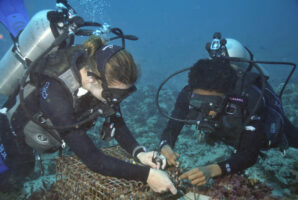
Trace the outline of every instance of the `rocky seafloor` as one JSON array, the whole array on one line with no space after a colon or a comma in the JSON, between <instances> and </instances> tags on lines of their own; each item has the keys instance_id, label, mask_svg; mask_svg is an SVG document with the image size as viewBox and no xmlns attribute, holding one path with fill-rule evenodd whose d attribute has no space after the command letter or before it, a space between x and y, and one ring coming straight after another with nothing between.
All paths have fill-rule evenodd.
<instances>
[{"instance_id":1,"label":"rocky seafloor","mask_svg":"<svg viewBox=\"0 0 298 200\"><path fill-rule=\"evenodd\" d=\"M248 188L242 191L243 180L240 178L244 176L249 180L255 180L263 185L258 186L260 193L265 191L269 193L266 199L271 199L271 194L277 199L298 199L298 150L293 148L289 148L286 155L283 157L278 149L274 149L264 152L266 158L259 158L258 162L252 167L244 171L242 176L237 175L231 178L218 179L213 181L219 183L205 191L206 194L213 194L223 197L220 199L264 199L264 196L261 197L253 196L253 192L257 188ZM139 87L137 92L123 102L121 106L123 115L128 127L135 136L140 144L144 145L150 150L158 150L159 137L166 125L167 120L159 114L154 102L156 87L152 86L146 86L144 87ZM220 160L228 157L234 149L220 142L213 145L206 144L202 136L202 140L194 127L186 126L182 130L175 147L175 151L181 154L179 161L182 169L186 170ZM45 174L40 177L40 169L37 162L35 170L26 180L22 189L8 193L0 193L1 199L40 199L42 195L46 195L51 186L55 181L55 158L58 154L50 154L48 155L43 155L43 165L45 169ZM298 86L290 84L284 92L283 99L284 109L289 119L297 126L298 122ZM170 112L173 108L178 91L172 90L162 90L160 98L160 104L164 110ZM117 144L113 141L106 143L98 140L98 131L101 126L102 120L99 120L93 128L88 133L99 147ZM36 194L32 195L33 191L43 191ZM233 194L236 198L227 195Z\"/></svg>"}]
</instances>

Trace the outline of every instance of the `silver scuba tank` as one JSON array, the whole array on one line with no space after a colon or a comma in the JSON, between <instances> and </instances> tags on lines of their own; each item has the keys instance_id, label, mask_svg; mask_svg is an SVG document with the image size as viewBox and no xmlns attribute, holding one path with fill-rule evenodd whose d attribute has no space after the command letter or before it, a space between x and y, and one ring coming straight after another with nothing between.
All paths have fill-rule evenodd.
<instances>
[{"instance_id":1,"label":"silver scuba tank","mask_svg":"<svg viewBox=\"0 0 298 200\"><path fill-rule=\"evenodd\" d=\"M231 57L244 58L244 59L251 60L250 55L248 51L239 41L232 38L226 38L227 44L226 42L226 47L230 58ZM248 63L240 62L232 62L234 65L245 71L247 68L249 64ZM259 67L260 67L265 77L269 78L269 73L262 65L258 64L256 65ZM254 67L252 71L257 72L257 71Z\"/></svg>"},{"instance_id":2,"label":"silver scuba tank","mask_svg":"<svg viewBox=\"0 0 298 200\"><path fill-rule=\"evenodd\" d=\"M28 59L33 62L39 56L46 51L48 47L52 44L55 38L50 26L50 23L47 17L48 12L53 10L43 10L34 15L25 28L21 33L15 46L16 48L12 46L6 53L2 58L0 62L0 94L5 96L9 96L13 94L16 90L21 80L26 69L22 61Z\"/></svg>"}]
</instances>

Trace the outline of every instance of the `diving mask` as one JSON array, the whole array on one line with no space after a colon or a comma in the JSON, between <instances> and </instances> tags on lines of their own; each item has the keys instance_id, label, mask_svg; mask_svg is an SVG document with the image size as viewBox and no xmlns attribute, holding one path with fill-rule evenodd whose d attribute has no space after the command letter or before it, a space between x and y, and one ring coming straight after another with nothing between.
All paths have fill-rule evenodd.
<instances>
[{"instance_id":1,"label":"diving mask","mask_svg":"<svg viewBox=\"0 0 298 200\"><path fill-rule=\"evenodd\" d=\"M127 89L109 88L107 88L103 89L102 93L102 97L106 99L108 102L109 103L114 104L118 104L120 103L126 98L134 92L136 91L136 87L134 85Z\"/></svg>"},{"instance_id":2,"label":"diving mask","mask_svg":"<svg viewBox=\"0 0 298 200\"><path fill-rule=\"evenodd\" d=\"M217 113L221 112L222 110L225 99L223 97L215 95L202 95L193 93L191 96L190 101L190 106L201 112L209 112L207 113L208 115L210 111L213 111Z\"/></svg>"},{"instance_id":3,"label":"diving mask","mask_svg":"<svg viewBox=\"0 0 298 200\"><path fill-rule=\"evenodd\" d=\"M190 110L188 115L188 119L197 121L196 122L197 128L207 133L215 132L213 131L220 126L220 121L218 118L218 114L222 113L226 98L220 97L222 96L210 95L202 95L193 93L190 99Z\"/></svg>"},{"instance_id":4,"label":"diving mask","mask_svg":"<svg viewBox=\"0 0 298 200\"><path fill-rule=\"evenodd\" d=\"M135 92L137 88L136 87L135 85L132 86L126 89L112 88L107 87L103 87L102 96L105 100L106 99L109 104L118 104L134 92ZM91 76L98 80L99 80L103 81L101 77L96 74L92 72L88 71L87 74L87 76ZM106 85L105 83L104 85Z\"/></svg>"}]
</instances>

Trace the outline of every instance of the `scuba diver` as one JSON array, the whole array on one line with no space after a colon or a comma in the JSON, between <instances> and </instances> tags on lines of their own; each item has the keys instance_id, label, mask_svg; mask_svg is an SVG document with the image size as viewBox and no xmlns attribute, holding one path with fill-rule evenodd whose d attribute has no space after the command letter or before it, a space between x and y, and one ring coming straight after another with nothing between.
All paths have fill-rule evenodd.
<instances>
[{"instance_id":1,"label":"scuba diver","mask_svg":"<svg viewBox=\"0 0 298 200\"><path fill-rule=\"evenodd\" d=\"M284 114L280 98L282 94L276 95L271 87L267 82L268 76L257 63L284 64L289 64L294 65L292 72L289 76L287 82L294 71L296 65L292 63L253 61L253 55L248 49L243 47L237 40L231 39L221 39L221 33L215 33L211 43L207 43L206 48L209 53L211 59L201 59L191 67L175 73L163 82L159 88L156 97L157 107L162 114L170 119L161 136L160 148L161 154L165 156L169 165L179 165L178 160L180 155L173 150L177 138L184 124L195 125L200 132L205 134L205 138L207 142L213 143L217 141L222 141L226 144L234 147L236 149L229 158L220 162L194 168L182 174L179 179L187 179L194 185L202 185L207 183L210 178L239 172L250 167L255 164L259 155L263 155L261 151L274 147L279 147L283 153L289 146L298 148L298 130L291 123ZM159 91L166 81L179 73L188 71L188 85L184 87L178 96L171 117L162 111L158 104L158 99Z\"/></svg>"},{"instance_id":2,"label":"scuba diver","mask_svg":"<svg viewBox=\"0 0 298 200\"><path fill-rule=\"evenodd\" d=\"M1 70L8 68L14 72L1 79L0 90L1 94L6 94L9 98L2 108L0 116L0 134L1 138L0 147L0 187L5 193L17 180L25 178L35 167L35 153L41 165L40 154L59 151L67 145L90 170L108 176L146 182L156 192L164 192L169 190L174 194L178 192L166 173L159 169L165 167L165 159L158 158L162 162L154 162L156 153L152 151L147 153L145 147L139 145L124 122L120 108L120 103L136 90L135 84L138 77L138 69L131 54L124 47L125 39L132 39L136 37L124 35L119 28L112 28L92 22L85 22L76 15L74 11L66 1L57 1L57 5L61 9L57 11L42 11L32 18L23 31L18 35L17 42L9 51L0 62ZM126 150L136 160L143 165L132 164L104 154L93 142L85 132L95 124L96 117L103 117L105 120L99 134L100 138L107 141L114 137L122 148ZM112 39L103 37L109 32L114 33L116 37L122 39L122 46L104 43ZM91 35L82 45L73 45L74 35ZM79 28L84 26L99 26L100 28L97 32ZM36 39L29 50L27 42ZM29 34L44 35L41 37L33 37ZM39 23L44 25L40 27L33 26ZM20 82L18 74L23 74ZM32 54L34 51L38 56ZM47 48L42 49L46 44Z\"/></svg>"}]
</instances>

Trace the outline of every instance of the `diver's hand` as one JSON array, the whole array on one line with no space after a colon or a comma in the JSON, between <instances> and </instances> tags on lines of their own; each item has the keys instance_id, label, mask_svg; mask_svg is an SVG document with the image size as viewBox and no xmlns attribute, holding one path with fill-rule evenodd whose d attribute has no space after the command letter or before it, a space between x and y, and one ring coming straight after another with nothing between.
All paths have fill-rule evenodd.
<instances>
[{"instance_id":1,"label":"diver's hand","mask_svg":"<svg viewBox=\"0 0 298 200\"><path fill-rule=\"evenodd\" d=\"M199 186L203 185L207 183L211 177L219 176L222 173L220 167L216 164L212 164L214 165L209 165L196 168L182 174L179 178L180 180L183 179L188 179L191 183L191 184Z\"/></svg>"},{"instance_id":2,"label":"diver's hand","mask_svg":"<svg viewBox=\"0 0 298 200\"><path fill-rule=\"evenodd\" d=\"M167 159L167 163L170 165L177 166L179 166L179 162L176 160L181 156L177 153L175 153L169 145L164 145L161 150L161 154Z\"/></svg>"},{"instance_id":3,"label":"diver's hand","mask_svg":"<svg viewBox=\"0 0 298 200\"><path fill-rule=\"evenodd\" d=\"M210 172L207 170L203 171L201 168L195 168L191 170L182 174L179 178L180 179L188 179L191 183L191 184L199 186L202 185L206 184L210 178Z\"/></svg>"},{"instance_id":4,"label":"diver's hand","mask_svg":"<svg viewBox=\"0 0 298 200\"><path fill-rule=\"evenodd\" d=\"M160 155L158 155L158 152L154 151L150 151L152 152L139 152L141 153L137 154L137 158L139 159L142 164L149 166L155 169L160 169L160 168L164 169L166 165L166 158L164 156ZM156 159L160 160L160 162L154 163L153 160L157 160Z\"/></svg>"},{"instance_id":5,"label":"diver's hand","mask_svg":"<svg viewBox=\"0 0 298 200\"><path fill-rule=\"evenodd\" d=\"M160 170L156 170L151 168L149 174L147 181L148 184L153 191L158 193L162 193L167 191L170 190L170 191L173 195L177 194L177 190L174 185L169 178L166 172Z\"/></svg>"}]
</instances>

